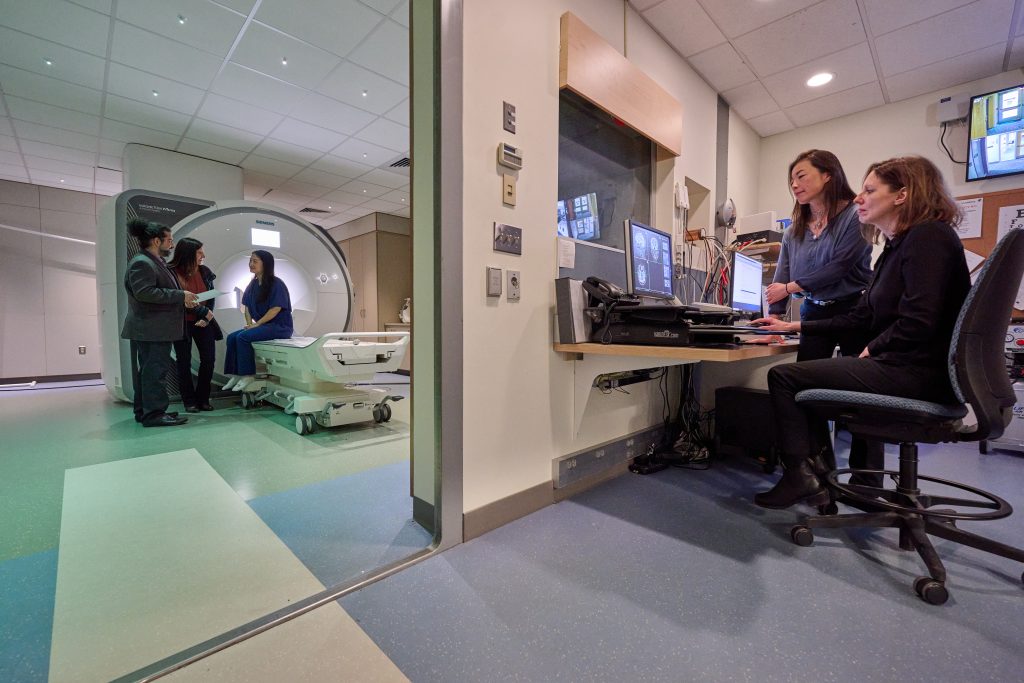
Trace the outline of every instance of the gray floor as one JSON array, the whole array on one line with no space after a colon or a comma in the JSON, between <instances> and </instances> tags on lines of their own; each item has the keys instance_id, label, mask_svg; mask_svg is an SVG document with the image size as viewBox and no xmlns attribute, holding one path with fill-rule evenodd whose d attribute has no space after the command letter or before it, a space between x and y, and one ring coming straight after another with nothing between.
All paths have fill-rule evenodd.
<instances>
[{"instance_id":1,"label":"gray floor","mask_svg":"<svg viewBox=\"0 0 1024 683\"><path fill-rule=\"evenodd\" d=\"M913 593L912 582L923 571L916 554L897 551L895 531L819 532L812 548L795 547L787 535L796 511L766 511L753 506L749 496L771 480L744 462L730 461L706 471L670 470L648 476L626 475L571 500L540 511L344 598L341 603L412 681L641 681L806 681L1017 681L1024 671L1024 589L1021 564L936 541L950 574L950 601L942 607L928 606ZM1009 543L1024 545L1024 456L996 451L984 457L969 445L922 447L922 471L987 487L1017 504L1023 511L1005 520L966 526Z\"/></svg>"}]
</instances>

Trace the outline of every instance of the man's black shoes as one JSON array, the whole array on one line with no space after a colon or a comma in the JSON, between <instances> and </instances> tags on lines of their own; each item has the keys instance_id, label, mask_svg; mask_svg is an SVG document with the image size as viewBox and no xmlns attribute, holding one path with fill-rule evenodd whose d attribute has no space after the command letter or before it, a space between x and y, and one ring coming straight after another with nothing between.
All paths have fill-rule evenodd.
<instances>
[{"instance_id":1,"label":"man's black shoes","mask_svg":"<svg viewBox=\"0 0 1024 683\"><path fill-rule=\"evenodd\" d=\"M168 413L157 418L143 422L143 427L152 427L175 426L183 424L187 422L187 418L183 417L178 417L176 413L172 414Z\"/></svg>"}]
</instances>

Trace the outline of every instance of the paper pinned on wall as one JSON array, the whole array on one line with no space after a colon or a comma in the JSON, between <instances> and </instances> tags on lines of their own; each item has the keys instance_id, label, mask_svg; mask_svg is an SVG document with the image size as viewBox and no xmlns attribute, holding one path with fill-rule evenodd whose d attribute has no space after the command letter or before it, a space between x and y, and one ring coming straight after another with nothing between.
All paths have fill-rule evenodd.
<instances>
[{"instance_id":1,"label":"paper pinned on wall","mask_svg":"<svg viewBox=\"0 0 1024 683\"><path fill-rule=\"evenodd\" d=\"M963 199L957 200L957 204L961 211L962 218L960 223L956 228L960 240L978 238L982 237L982 220L983 198L974 198L972 199Z\"/></svg>"},{"instance_id":2,"label":"paper pinned on wall","mask_svg":"<svg viewBox=\"0 0 1024 683\"><path fill-rule=\"evenodd\" d=\"M965 248L964 253L969 272L972 272L985 261L985 258L978 254Z\"/></svg>"},{"instance_id":3,"label":"paper pinned on wall","mask_svg":"<svg viewBox=\"0 0 1024 683\"><path fill-rule=\"evenodd\" d=\"M558 267L571 269L575 267L575 242L568 238L557 238Z\"/></svg>"},{"instance_id":4,"label":"paper pinned on wall","mask_svg":"<svg viewBox=\"0 0 1024 683\"><path fill-rule=\"evenodd\" d=\"M1024 205L1014 205L1000 208L999 213L997 233L997 241L1003 238L1010 230L1024 228Z\"/></svg>"}]
</instances>

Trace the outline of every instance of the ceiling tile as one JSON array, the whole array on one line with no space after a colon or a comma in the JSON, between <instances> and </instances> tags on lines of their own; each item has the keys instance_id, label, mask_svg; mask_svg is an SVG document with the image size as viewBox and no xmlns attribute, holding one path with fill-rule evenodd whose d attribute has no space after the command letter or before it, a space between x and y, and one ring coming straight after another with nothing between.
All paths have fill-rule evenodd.
<instances>
[{"instance_id":1,"label":"ceiling tile","mask_svg":"<svg viewBox=\"0 0 1024 683\"><path fill-rule=\"evenodd\" d=\"M1009 69L1014 69L1024 67L1024 38L1018 37L1013 41L1012 48L1007 67Z\"/></svg>"},{"instance_id":2,"label":"ceiling tile","mask_svg":"<svg viewBox=\"0 0 1024 683\"><path fill-rule=\"evenodd\" d=\"M359 66L351 62L344 61L318 86L317 91L334 99L376 114L382 114L395 106L408 97L408 88L394 81Z\"/></svg>"},{"instance_id":3,"label":"ceiling tile","mask_svg":"<svg viewBox=\"0 0 1024 683\"><path fill-rule=\"evenodd\" d=\"M279 178L287 179L294 175L303 168L297 165L256 155L250 155L243 161L243 168L259 173L278 177Z\"/></svg>"},{"instance_id":4,"label":"ceiling tile","mask_svg":"<svg viewBox=\"0 0 1024 683\"><path fill-rule=\"evenodd\" d=\"M405 100L385 114L386 118L406 126L410 126L410 111L408 100Z\"/></svg>"},{"instance_id":5,"label":"ceiling tile","mask_svg":"<svg viewBox=\"0 0 1024 683\"><path fill-rule=\"evenodd\" d=\"M101 139L99 143L101 164L106 167L120 169L124 148L127 144L123 141L110 139ZM117 164L107 162L117 159Z\"/></svg>"},{"instance_id":6,"label":"ceiling tile","mask_svg":"<svg viewBox=\"0 0 1024 683\"><path fill-rule=\"evenodd\" d=\"M404 27L408 29L410 25L410 12L408 0L403 0L390 14L391 18Z\"/></svg>"},{"instance_id":7,"label":"ceiling tile","mask_svg":"<svg viewBox=\"0 0 1024 683\"><path fill-rule=\"evenodd\" d=\"M0 117L0 134L9 136L13 136L14 132L13 127L9 118L5 117Z\"/></svg>"},{"instance_id":8,"label":"ceiling tile","mask_svg":"<svg viewBox=\"0 0 1024 683\"><path fill-rule=\"evenodd\" d=\"M260 143L253 151L255 155L262 156L300 166L305 166L323 156L323 152L278 140L267 138Z\"/></svg>"},{"instance_id":9,"label":"ceiling tile","mask_svg":"<svg viewBox=\"0 0 1024 683\"><path fill-rule=\"evenodd\" d=\"M398 152L406 152L409 147L409 128L383 118L379 118L357 133L355 137Z\"/></svg>"},{"instance_id":10,"label":"ceiling tile","mask_svg":"<svg viewBox=\"0 0 1024 683\"><path fill-rule=\"evenodd\" d=\"M357 206L363 203L369 199L368 195L359 194L355 194L342 190L337 190L324 194L321 198L327 200L334 201L351 206Z\"/></svg>"},{"instance_id":11,"label":"ceiling tile","mask_svg":"<svg viewBox=\"0 0 1024 683\"><path fill-rule=\"evenodd\" d=\"M281 190L299 196L306 197L308 201L325 193L325 189L315 185L299 182L293 179L283 183L280 187Z\"/></svg>"},{"instance_id":12,"label":"ceiling tile","mask_svg":"<svg viewBox=\"0 0 1024 683\"><path fill-rule=\"evenodd\" d=\"M201 141L242 151L248 152L254 149L262 140L263 136L203 119L195 118L191 123L186 133L188 137Z\"/></svg>"},{"instance_id":13,"label":"ceiling tile","mask_svg":"<svg viewBox=\"0 0 1024 683\"><path fill-rule=\"evenodd\" d=\"M394 158L395 153L390 150L365 141L354 138L350 138L332 150L330 154L364 164L368 164L372 166L378 166Z\"/></svg>"},{"instance_id":14,"label":"ceiling tile","mask_svg":"<svg viewBox=\"0 0 1024 683\"><path fill-rule=\"evenodd\" d=\"M885 76L891 76L902 72L914 70L931 63L1001 42L1005 49L1006 31L998 27L1009 25L1012 13L1013 0L980 0L971 5L954 10L887 34L876 39L875 44L880 66ZM950 36L956 36L956 40L950 40Z\"/></svg>"},{"instance_id":15,"label":"ceiling tile","mask_svg":"<svg viewBox=\"0 0 1024 683\"><path fill-rule=\"evenodd\" d=\"M227 54L244 22L244 16L206 0L132 0L119 2L117 9L117 19L153 32L170 39L222 57ZM179 22L179 16L186 18L184 23Z\"/></svg>"},{"instance_id":16,"label":"ceiling tile","mask_svg":"<svg viewBox=\"0 0 1024 683\"><path fill-rule=\"evenodd\" d=\"M107 118L173 134L178 137L183 134L190 120L190 116L144 103L110 94L106 98L104 113Z\"/></svg>"},{"instance_id":17,"label":"ceiling tile","mask_svg":"<svg viewBox=\"0 0 1024 683\"><path fill-rule=\"evenodd\" d=\"M382 18L380 14L353 0L303 0L304 11L296 11L296 3L292 0L264 0L255 16L258 21L342 57L346 56Z\"/></svg>"},{"instance_id":18,"label":"ceiling tile","mask_svg":"<svg viewBox=\"0 0 1024 683\"><path fill-rule=\"evenodd\" d=\"M179 143L177 149L179 152L234 165L238 165L247 154L241 151L228 148L202 141L186 138Z\"/></svg>"},{"instance_id":19,"label":"ceiling tile","mask_svg":"<svg viewBox=\"0 0 1024 683\"><path fill-rule=\"evenodd\" d=\"M402 203L390 202L381 198L378 198L367 201L358 208L365 209L369 209L373 211L387 213L393 213L407 207Z\"/></svg>"},{"instance_id":20,"label":"ceiling tile","mask_svg":"<svg viewBox=\"0 0 1024 683\"><path fill-rule=\"evenodd\" d=\"M860 44L765 78L761 81L776 101L787 107L802 102L822 97L835 92L840 92L878 79L868 44L865 42ZM836 77L826 85L813 88L806 86L807 79L819 72L832 72Z\"/></svg>"},{"instance_id":21,"label":"ceiling tile","mask_svg":"<svg viewBox=\"0 0 1024 683\"><path fill-rule=\"evenodd\" d=\"M87 151L97 152L99 141L97 136L78 133L27 121L13 121L18 136L24 139L34 140Z\"/></svg>"},{"instance_id":22,"label":"ceiling tile","mask_svg":"<svg viewBox=\"0 0 1024 683\"><path fill-rule=\"evenodd\" d=\"M336 156L327 155L312 164L310 168L330 173L343 176L350 179L360 177L374 168L364 163L354 161Z\"/></svg>"},{"instance_id":23,"label":"ceiling tile","mask_svg":"<svg viewBox=\"0 0 1024 683\"><path fill-rule=\"evenodd\" d=\"M121 22L116 22L111 52L111 59L116 62L203 89L207 88L219 70L223 60L214 55L137 28Z\"/></svg>"},{"instance_id":24,"label":"ceiling tile","mask_svg":"<svg viewBox=\"0 0 1024 683\"><path fill-rule=\"evenodd\" d=\"M228 63L211 87L211 91L240 101L256 105L277 113L286 114L294 106L294 102L306 94L304 90L287 82L274 78L235 63Z\"/></svg>"},{"instance_id":25,"label":"ceiling tile","mask_svg":"<svg viewBox=\"0 0 1024 683\"><path fill-rule=\"evenodd\" d=\"M409 192L406 190L395 190L381 195L379 199L401 205L408 205L409 199Z\"/></svg>"},{"instance_id":26,"label":"ceiling tile","mask_svg":"<svg viewBox=\"0 0 1024 683\"><path fill-rule=\"evenodd\" d=\"M0 25L0 62L38 73L99 90L103 87L105 60L95 56L10 30ZM51 65L47 65L45 60L51 60Z\"/></svg>"},{"instance_id":27,"label":"ceiling tile","mask_svg":"<svg viewBox=\"0 0 1024 683\"><path fill-rule=\"evenodd\" d=\"M63 175L93 179L94 167L90 164L78 164L66 161L30 156L26 155L24 161L31 174L36 170L49 172Z\"/></svg>"},{"instance_id":28,"label":"ceiling tile","mask_svg":"<svg viewBox=\"0 0 1024 683\"><path fill-rule=\"evenodd\" d=\"M405 206L404 208L398 211L393 212L393 215L409 218L411 217L411 206Z\"/></svg>"},{"instance_id":29,"label":"ceiling tile","mask_svg":"<svg viewBox=\"0 0 1024 683\"><path fill-rule=\"evenodd\" d=\"M708 49L725 41L725 37L696 0L669 0L643 12L644 19L681 54L687 57Z\"/></svg>"},{"instance_id":30,"label":"ceiling tile","mask_svg":"<svg viewBox=\"0 0 1024 683\"><path fill-rule=\"evenodd\" d=\"M90 114L99 115L103 95L100 91L44 76L28 71L7 66L0 65L0 89L6 94L13 95Z\"/></svg>"},{"instance_id":31,"label":"ceiling tile","mask_svg":"<svg viewBox=\"0 0 1024 683\"><path fill-rule=\"evenodd\" d=\"M287 118L270 133L272 138L308 148L320 150L325 153L333 149L342 141L346 139L345 135L291 118Z\"/></svg>"},{"instance_id":32,"label":"ceiling tile","mask_svg":"<svg viewBox=\"0 0 1024 683\"><path fill-rule=\"evenodd\" d=\"M60 146L32 140L21 140L21 149L24 154L39 157L65 161L84 165L93 166L96 161L96 152Z\"/></svg>"},{"instance_id":33,"label":"ceiling tile","mask_svg":"<svg viewBox=\"0 0 1024 683\"><path fill-rule=\"evenodd\" d=\"M93 135L97 135L99 128L99 117L11 96L5 96L11 118L37 123L75 132Z\"/></svg>"},{"instance_id":34,"label":"ceiling tile","mask_svg":"<svg viewBox=\"0 0 1024 683\"><path fill-rule=\"evenodd\" d=\"M96 181L94 185L94 191L97 195L110 196L116 195L122 192L124 188L122 183L111 183Z\"/></svg>"},{"instance_id":35,"label":"ceiling tile","mask_svg":"<svg viewBox=\"0 0 1024 683\"><path fill-rule=\"evenodd\" d=\"M629 4L630 4L638 11L642 11L647 9L665 0L629 0Z\"/></svg>"},{"instance_id":36,"label":"ceiling tile","mask_svg":"<svg viewBox=\"0 0 1024 683\"><path fill-rule=\"evenodd\" d=\"M295 180L319 186L327 190L336 189L350 180L350 177L335 174L313 168L306 168L293 177Z\"/></svg>"},{"instance_id":37,"label":"ceiling tile","mask_svg":"<svg viewBox=\"0 0 1024 683\"><path fill-rule=\"evenodd\" d=\"M0 150L0 163L7 165L17 165L23 163L22 155L18 150L10 151Z\"/></svg>"},{"instance_id":38,"label":"ceiling tile","mask_svg":"<svg viewBox=\"0 0 1024 683\"><path fill-rule=\"evenodd\" d=\"M18 141L15 137L8 135L0 135L0 151L18 152ZM21 142L27 142L26 140Z\"/></svg>"},{"instance_id":39,"label":"ceiling tile","mask_svg":"<svg viewBox=\"0 0 1024 683\"><path fill-rule=\"evenodd\" d=\"M91 178L77 177L48 171L36 170L30 168L29 173L31 180L34 184L65 189L74 189L91 192L95 181Z\"/></svg>"},{"instance_id":40,"label":"ceiling tile","mask_svg":"<svg viewBox=\"0 0 1024 683\"><path fill-rule=\"evenodd\" d=\"M340 190L356 196L363 196L364 200L379 197L389 191L389 188L371 183L358 179L349 182L342 186Z\"/></svg>"},{"instance_id":41,"label":"ceiling tile","mask_svg":"<svg viewBox=\"0 0 1024 683\"><path fill-rule=\"evenodd\" d=\"M792 107L785 109L786 113L797 126L805 126L883 105L885 102L879 85L876 81L845 91L833 94Z\"/></svg>"},{"instance_id":42,"label":"ceiling tile","mask_svg":"<svg viewBox=\"0 0 1024 683\"><path fill-rule=\"evenodd\" d=\"M121 171L104 168L96 168L95 173L95 178L97 182L122 183L123 179L123 174Z\"/></svg>"},{"instance_id":43,"label":"ceiling tile","mask_svg":"<svg viewBox=\"0 0 1024 683\"><path fill-rule=\"evenodd\" d=\"M3 8L3 21L4 25L19 31L98 56L106 56L110 22L110 18L105 15L62 0L48 0L44 2L5 2Z\"/></svg>"},{"instance_id":44,"label":"ceiling tile","mask_svg":"<svg viewBox=\"0 0 1024 683\"><path fill-rule=\"evenodd\" d=\"M702 5L710 16L727 37L734 38L764 26L817 3L820 0L772 0L771 2L743 0L701 0Z\"/></svg>"},{"instance_id":45,"label":"ceiling tile","mask_svg":"<svg viewBox=\"0 0 1024 683\"><path fill-rule=\"evenodd\" d=\"M745 58L748 65L761 77L768 76L865 41L866 37L855 0L826 0L790 15L785 18L737 38L733 43ZM800 40L781 40L781 36L799 36Z\"/></svg>"},{"instance_id":46,"label":"ceiling tile","mask_svg":"<svg viewBox=\"0 0 1024 683\"><path fill-rule=\"evenodd\" d=\"M872 34L877 37L911 24L973 2L975 0L901 0L897 2L890 0L864 0L864 5L867 13L868 23Z\"/></svg>"},{"instance_id":47,"label":"ceiling tile","mask_svg":"<svg viewBox=\"0 0 1024 683\"><path fill-rule=\"evenodd\" d=\"M397 189L405 186L409 180L407 176L381 169L375 169L360 177L360 180L393 189Z\"/></svg>"},{"instance_id":48,"label":"ceiling tile","mask_svg":"<svg viewBox=\"0 0 1024 683\"><path fill-rule=\"evenodd\" d=\"M371 7L382 14L389 14L398 6L401 0L360 0L364 4Z\"/></svg>"},{"instance_id":49,"label":"ceiling tile","mask_svg":"<svg viewBox=\"0 0 1024 683\"><path fill-rule=\"evenodd\" d=\"M347 135L356 132L374 120L374 115L370 113L350 106L316 93L309 93L291 109L290 117Z\"/></svg>"},{"instance_id":50,"label":"ceiling tile","mask_svg":"<svg viewBox=\"0 0 1024 683\"><path fill-rule=\"evenodd\" d=\"M0 164L0 179L20 181L30 181L27 171L24 166Z\"/></svg>"},{"instance_id":51,"label":"ceiling tile","mask_svg":"<svg viewBox=\"0 0 1024 683\"><path fill-rule=\"evenodd\" d=\"M111 61L109 69L107 87L109 93L190 115L195 112L202 100L204 91L184 84L122 65ZM154 99L152 94L155 89L160 95Z\"/></svg>"},{"instance_id":52,"label":"ceiling tile","mask_svg":"<svg viewBox=\"0 0 1024 683\"><path fill-rule=\"evenodd\" d=\"M776 111L757 117L751 118L747 122L761 137L765 137L794 129L794 125L789 119L783 111Z\"/></svg>"},{"instance_id":53,"label":"ceiling tile","mask_svg":"<svg viewBox=\"0 0 1024 683\"><path fill-rule=\"evenodd\" d=\"M286 182L286 179L275 175L262 173L246 169L243 173L245 185L254 188L261 188L261 195L270 189L278 186Z\"/></svg>"},{"instance_id":54,"label":"ceiling tile","mask_svg":"<svg viewBox=\"0 0 1024 683\"><path fill-rule=\"evenodd\" d=\"M104 118L101 137L125 143L139 143L173 150L179 141L180 135L166 132L115 120Z\"/></svg>"},{"instance_id":55,"label":"ceiling tile","mask_svg":"<svg viewBox=\"0 0 1024 683\"><path fill-rule=\"evenodd\" d=\"M295 211L304 206L308 198L303 196L285 192L279 189L273 189L260 200L273 204L291 211Z\"/></svg>"},{"instance_id":56,"label":"ceiling tile","mask_svg":"<svg viewBox=\"0 0 1024 683\"><path fill-rule=\"evenodd\" d=\"M890 98L893 102L950 87L981 78L1001 72L1005 48L1004 42L985 48L893 76L885 79L886 87Z\"/></svg>"},{"instance_id":57,"label":"ceiling tile","mask_svg":"<svg viewBox=\"0 0 1024 683\"><path fill-rule=\"evenodd\" d=\"M81 5L93 10L109 15L111 11L112 0L75 0L76 4Z\"/></svg>"},{"instance_id":58,"label":"ceiling tile","mask_svg":"<svg viewBox=\"0 0 1024 683\"><path fill-rule=\"evenodd\" d=\"M722 96L741 117L748 119L780 109L778 105L771 97L760 81L741 86L722 93Z\"/></svg>"},{"instance_id":59,"label":"ceiling tile","mask_svg":"<svg viewBox=\"0 0 1024 683\"><path fill-rule=\"evenodd\" d=\"M231 60L260 72L306 89L312 89L341 61L337 56L258 23L252 22L232 54Z\"/></svg>"},{"instance_id":60,"label":"ceiling tile","mask_svg":"<svg viewBox=\"0 0 1024 683\"><path fill-rule=\"evenodd\" d=\"M239 128L262 135L268 134L284 117L280 115L255 106L214 94L209 94L197 114L206 119L225 125Z\"/></svg>"},{"instance_id":61,"label":"ceiling tile","mask_svg":"<svg viewBox=\"0 0 1024 683\"><path fill-rule=\"evenodd\" d=\"M720 92L752 82L756 77L730 43L724 43L690 57L688 61L715 90Z\"/></svg>"},{"instance_id":62,"label":"ceiling tile","mask_svg":"<svg viewBox=\"0 0 1024 683\"><path fill-rule=\"evenodd\" d=\"M97 170L98 171L103 168L120 171L122 170L122 162L120 156L109 156L101 154L98 161Z\"/></svg>"},{"instance_id":63,"label":"ceiling tile","mask_svg":"<svg viewBox=\"0 0 1024 683\"><path fill-rule=\"evenodd\" d=\"M406 86L409 84L409 34L405 28L391 20L384 20L349 56L349 60L357 64Z\"/></svg>"},{"instance_id":64,"label":"ceiling tile","mask_svg":"<svg viewBox=\"0 0 1024 683\"><path fill-rule=\"evenodd\" d=\"M220 4L241 13L241 14L248 15L256 3L256 0L215 0Z\"/></svg>"}]
</instances>

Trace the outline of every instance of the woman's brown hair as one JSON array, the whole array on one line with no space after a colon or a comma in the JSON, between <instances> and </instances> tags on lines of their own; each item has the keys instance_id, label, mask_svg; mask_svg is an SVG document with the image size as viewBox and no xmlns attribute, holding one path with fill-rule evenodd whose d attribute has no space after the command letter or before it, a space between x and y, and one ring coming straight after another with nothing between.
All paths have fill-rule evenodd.
<instances>
[{"instance_id":1,"label":"woman's brown hair","mask_svg":"<svg viewBox=\"0 0 1024 683\"><path fill-rule=\"evenodd\" d=\"M851 188L839 160L833 153L824 150L812 149L799 154L789 166L787 177L791 186L793 169L799 163L806 160L817 170L830 176L823 190L828 221L832 220L856 195ZM802 240L807 230L811 217L811 209L809 204L803 205L795 201L793 212L793 237L798 240Z\"/></svg>"},{"instance_id":2,"label":"woman's brown hair","mask_svg":"<svg viewBox=\"0 0 1024 683\"><path fill-rule=\"evenodd\" d=\"M893 191L906 190L907 197L903 203L897 206L897 219L894 231L897 235L916 225L927 222L938 221L956 225L961 221L961 214L938 168L929 160L919 156L902 156L871 164L865 176L874 173L879 182L884 183Z\"/></svg>"}]
</instances>

